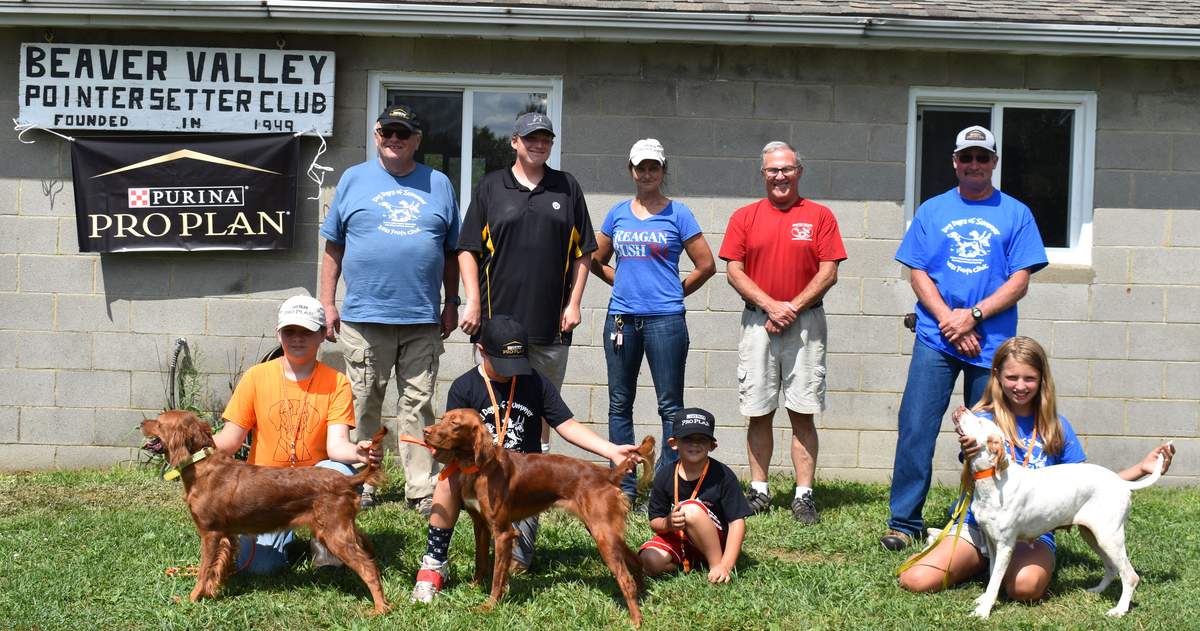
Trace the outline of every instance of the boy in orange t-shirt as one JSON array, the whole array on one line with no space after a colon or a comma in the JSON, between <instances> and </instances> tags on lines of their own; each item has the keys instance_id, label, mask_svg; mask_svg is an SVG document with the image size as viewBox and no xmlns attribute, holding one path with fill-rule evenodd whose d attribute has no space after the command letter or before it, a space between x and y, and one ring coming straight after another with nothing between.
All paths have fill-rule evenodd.
<instances>
[{"instance_id":1,"label":"boy in orange t-shirt","mask_svg":"<svg viewBox=\"0 0 1200 631\"><path fill-rule=\"evenodd\" d=\"M295 296L284 302L278 314L277 335L284 357L251 367L240 380L222 416L226 423L214 437L217 448L228 454L237 452L249 431L253 432L248 462L259 466L282 467L319 466L354 475L354 465L380 461L382 449L370 450L370 441L350 442L349 433L354 426L353 401L349 382L345 376L315 358L325 335L325 316L322 304L309 296ZM237 569L255 574L272 574L290 565L284 548L294 540L292 530L241 537ZM342 563L313 539L313 567L338 566Z\"/></svg>"}]
</instances>

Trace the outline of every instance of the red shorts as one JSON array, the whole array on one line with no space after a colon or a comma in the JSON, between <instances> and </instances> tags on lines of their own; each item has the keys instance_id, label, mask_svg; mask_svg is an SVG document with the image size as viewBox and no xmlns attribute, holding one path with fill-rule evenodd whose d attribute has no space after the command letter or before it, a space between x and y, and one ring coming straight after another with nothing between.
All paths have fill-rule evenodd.
<instances>
[{"instance_id":1,"label":"red shorts","mask_svg":"<svg viewBox=\"0 0 1200 631\"><path fill-rule=\"evenodd\" d=\"M639 554L642 550L655 549L667 553L678 567L682 567L685 557L692 567L707 565L707 560L699 549L692 545L690 541L684 539L679 531L669 531L664 533L657 534L639 548ZM718 530L720 544L723 551L726 540L726 532L720 520L708 507L698 500L685 500L681 505L694 504L704 509Z\"/></svg>"}]
</instances>

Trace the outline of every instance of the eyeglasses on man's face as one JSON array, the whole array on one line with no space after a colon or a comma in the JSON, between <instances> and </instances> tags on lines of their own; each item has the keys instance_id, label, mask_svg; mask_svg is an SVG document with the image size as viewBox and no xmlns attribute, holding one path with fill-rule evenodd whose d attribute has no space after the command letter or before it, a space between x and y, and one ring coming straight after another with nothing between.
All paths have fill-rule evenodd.
<instances>
[{"instance_id":1,"label":"eyeglasses on man's face","mask_svg":"<svg viewBox=\"0 0 1200 631\"><path fill-rule=\"evenodd\" d=\"M413 135L412 131L406 128L382 128L376 129L376 133L383 139L391 139L394 137L400 140L408 140Z\"/></svg>"},{"instance_id":2,"label":"eyeglasses on man's face","mask_svg":"<svg viewBox=\"0 0 1200 631\"><path fill-rule=\"evenodd\" d=\"M769 177L774 177L782 174L787 177L790 177L796 174L801 168L797 165L788 165L790 166L778 167L765 167L761 169L762 174Z\"/></svg>"}]
</instances>

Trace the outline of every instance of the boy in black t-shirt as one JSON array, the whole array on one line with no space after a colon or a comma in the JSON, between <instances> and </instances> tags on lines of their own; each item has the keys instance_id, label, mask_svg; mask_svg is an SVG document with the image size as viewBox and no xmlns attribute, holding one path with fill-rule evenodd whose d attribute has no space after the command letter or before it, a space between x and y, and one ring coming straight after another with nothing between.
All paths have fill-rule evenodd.
<instances>
[{"instance_id":1,"label":"boy in black t-shirt","mask_svg":"<svg viewBox=\"0 0 1200 631\"><path fill-rule=\"evenodd\" d=\"M455 380L449 389L446 409L470 408L479 412L484 425L495 436L502 434L501 444L506 448L520 453L541 454L540 427L543 419L569 442L618 464L638 452L635 445L616 445L601 438L574 418L554 385L531 366L527 354L527 335L523 325L506 315L497 315L484 321L479 335L472 337L482 361ZM441 589L447 575L449 541L461 508L457 475L437 482L434 492L427 547L411 597L414 602L430 602ZM522 571L531 565L539 520L535 516L513 523L519 535L513 548L514 571Z\"/></svg>"},{"instance_id":2,"label":"boy in black t-shirt","mask_svg":"<svg viewBox=\"0 0 1200 631\"><path fill-rule=\"evenodd\" d=\"M639 554L645 573L652 576L681 569L687 572L695 565L709 566L708 580L713 583L727 582L739 556L745 533L745 518L752 513L735 475L725 464L708 456L717 445L714 435L715 418L709 412L698 408L686 408L678 413L673 423L673 434L667 443L680 454L674 467L663 467L655 474L649 505L650 526L657 534L640 547Z\"/></svg>"}]
</instances>

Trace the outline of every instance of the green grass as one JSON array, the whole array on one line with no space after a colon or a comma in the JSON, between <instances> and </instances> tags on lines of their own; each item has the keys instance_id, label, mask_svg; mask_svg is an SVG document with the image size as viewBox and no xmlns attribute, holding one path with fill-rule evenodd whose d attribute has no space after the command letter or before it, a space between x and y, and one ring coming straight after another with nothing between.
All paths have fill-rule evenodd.
<instances>
[{"instance_id":1,"label":"green grass","mask_svg":"<svg viewBox=\"0 0 1200 631\"><path fill-rule=\"evenodd\" d=\"M198 538L181 498L181 487L141 470L0 475L0 629L306 629L315 628L412 630L628 628L628 619L617 588L584 529L570 516L554 510L544 517L534 573L512 579L510 593L494 612L478 612L486 594L471 584L473 544L469 519L462 520L454 534L451 582L434 606L413 606L406 601L425 542L425 524L390 491L383 506L358 518L377 548L386 594L396 608L384 617L369 618L370 596L355 574L319 575L303 564L290 574L270 578L233 576L218 599L193 604L186 600L195 578L165 576L166 568L198 563ZM701 573L650 580L642 604L646 629L1174 629L1189 628L1200 605L1200 548L1194 524L1200 523L1200 489L1151 489L1137 492L1128 530L1130 556L1143 579L1129 615L1117 621L1103 616L1119 595L1118 583L1099 597L1083 591L1100 579L1102 565L1075 532L1060 534L1058 570L1046 601L1034 606L1000 600L989 621L978 622L968 616L984 583L975 580L941 594L914 595L901 592L892 574L902 555L882 551L877 542L888 508L885 486L837 482L818 485L817 497L823 521L815 527L800 527L784 508L749 520L747 543L733 583L710 587ZM954 490L941 488L933 491L925 516L940 526ZM632 516L627 540L635 546L650 534L642 516Z\"/></svg>"}]
</instances>

